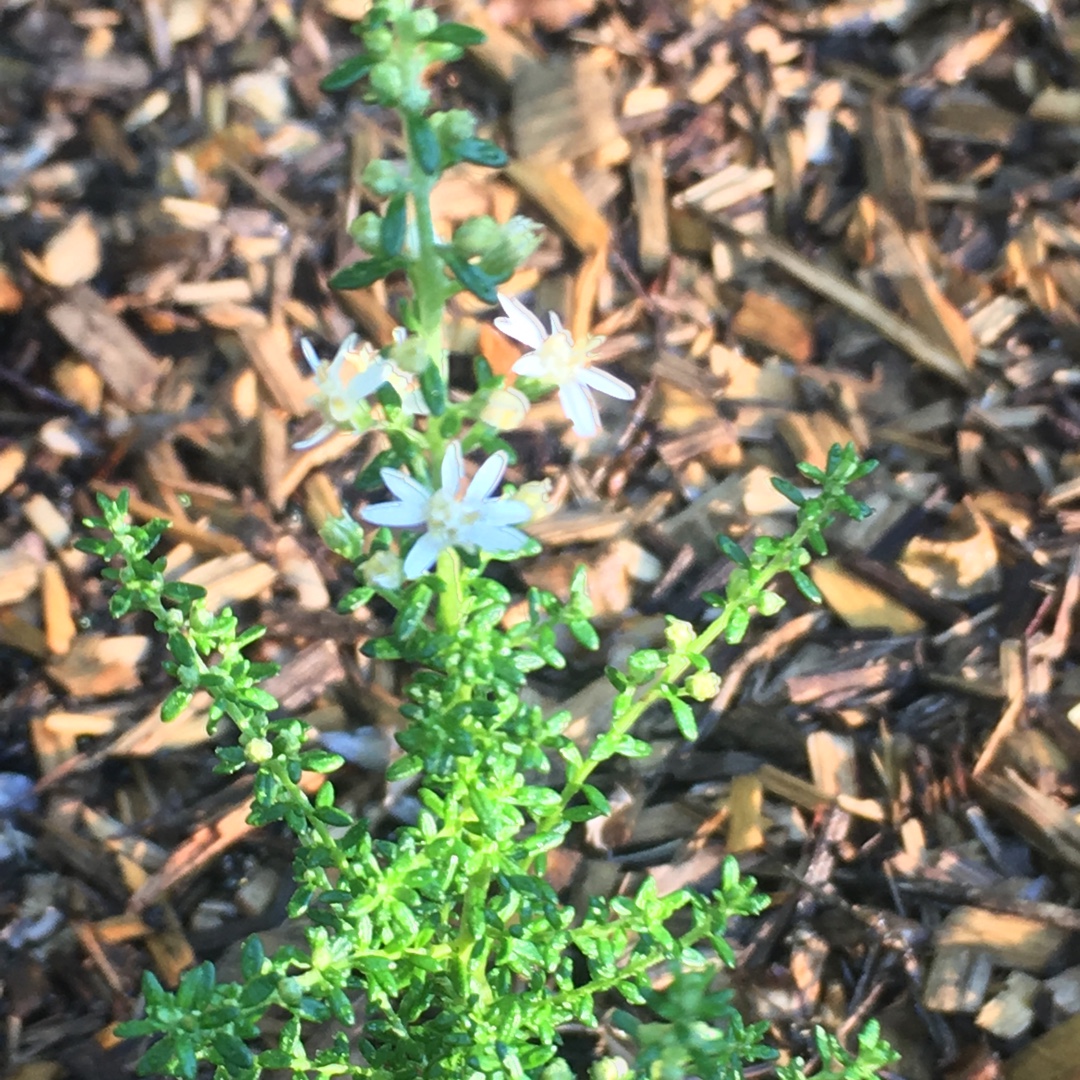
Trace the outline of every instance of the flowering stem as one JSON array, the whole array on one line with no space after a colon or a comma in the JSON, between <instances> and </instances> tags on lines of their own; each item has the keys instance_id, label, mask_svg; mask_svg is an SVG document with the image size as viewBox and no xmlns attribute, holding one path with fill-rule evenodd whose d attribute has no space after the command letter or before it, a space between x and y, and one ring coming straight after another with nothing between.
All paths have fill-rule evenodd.
<instances>
[{"instance_id":1,"label":"flowering stem","mask_svg":"<svg viewBox=\"0 0 1080 1080\"><path fill-rule=\"evenodd\" d=\"M417 332L427 346L429 358L437 367L445 381L449 375L442 337L442 317L445 298L443 261L439 255L430 204L430 195L436 181L424 172L420 165L409 123L405 122L407 154L410 171L410 189L415 216L419 247L418 257L410 262L407 271L414 291Z\"/></svg>"}]
</instances>

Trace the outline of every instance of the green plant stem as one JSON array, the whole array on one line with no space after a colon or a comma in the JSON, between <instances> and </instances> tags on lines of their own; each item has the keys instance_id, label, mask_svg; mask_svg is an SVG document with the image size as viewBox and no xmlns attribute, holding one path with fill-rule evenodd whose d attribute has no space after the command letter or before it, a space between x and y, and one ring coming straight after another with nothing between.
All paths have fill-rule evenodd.
<instances>
[{"instance_id":1,"label":"green plant stem","mask_svg":"<svg viewBox=\"0 0 1080 1080\"><path fill-rule=\"evenodd\" d=\"M443 311L446 298L444 264L439 254L430 203L435 178L428 176L421 168L412 138L408 135L409 125L405 123L406 146L410 175L410 191L415 217L419 248L418 258L410 261L407 271L414 293L417 332L426 345L429 358L437 367L445 382L448 378L448 364L443 345L442 326Z\"/></svg>"}]
</instances>

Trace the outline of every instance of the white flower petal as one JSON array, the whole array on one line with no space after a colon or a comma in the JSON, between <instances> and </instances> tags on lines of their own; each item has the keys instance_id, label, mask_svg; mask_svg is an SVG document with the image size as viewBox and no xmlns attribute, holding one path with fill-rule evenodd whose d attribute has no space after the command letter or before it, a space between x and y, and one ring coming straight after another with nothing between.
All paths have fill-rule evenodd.
<instances>
[{"instance_id":1,"label":"white flower petal","mask_svg":"<svg viewBox=\"0 0 1080 1080\"><path fill-rule=\"evenodd\" d=\"M440 553L447 545L437 538L429 534L424 534L413 545L404 561L403 572L406 579L413 579L421 575L431 568Z\"/></svg>"},{"instance_id":2,"label":"white flower petal","mask_svg":"<svg viewBox=\"0 0 1080 1080\"><path fill-rule=\"evenodd\" d=\"M380 360L373 364L365 370L357 373L347 385L346 392L350 400L357 401L366 398L378 390L381 385L388 380L391 368L389 364Z\"/></svg>"},{"instance_id":3,"label":"white flower petal","mask_svg":"<svg viewBox=\"0 0 1080 1080\"><path fill-rule=\"evenodd\" d=\"M495 318L494 326L508 336L534 349L540 347L548 335L540 319L519 300L497 293L500 304L506 313L506 317Z\"/></svg>"},{"instance_id":4,"label":"white flower petal","mask_svg":"<svg viewBox=\"0 0 1080 1080\"><path fill-rule=\"evenodd\" d=\"M338 365L350 354L355 351L359 340L359 335L354 332L346 336L341 343L336 351L330 366Z\"/></svg>"},{"instance_id":5,"label":"white flower petal","mask_svg":"<svg viewBox=\"0 0 1080 1080\"><path fill-rule=\"evenodd\" d=\"M374 525L396 528L418 528L426 524L425 507L410 503L389 501L365 507L359 515L366 521Z\"/></svg>"},{"instance_id":6,"label":"white flower petal","mask_svg":"<svg viewBox=\"0 0 1080 1080\"><path fill-rule=\"evenodd\" d=\"M468 485L465 498L470 501L483 501L493 494L504 474L507 466L508 456L504 451L499 451L486 460L480 467Z\"/></svg>"},{"instance_id":7,"label":"white flower petal","mask_svg":"<svg viewBox=\"0 0 1080 1080\"><path fill-rule=\"evenodd\" d=\"M515 374L530 378L545 379L549 368L542 358L540 353L535 351L524 354L512 366L512 370Z\"/></svg>"},{"instance_id":8,"label":"white flower petal","mask_svg":"<svg viewBox=\"0 0 1080 1080\"><path fill-rule=\"evenodd\" d=\"M399 470L389 469L383 469L380 473L383 483L396 498L407 503L425 506L432 493L429 489L418 481Z\"/></svg>"},{"instance_id":9,"label":"white flower petal","mask_svg":"<svg viewBox=\"0 0 1080 1080\"><path fill-rule=\"evenodd\" d=\"M302 338L300 343L303 356L313 373L318 373L321 363L319 357L311 343L307 338Z\"/></svg>"},{"instance_id":10,"label":"white flower petal","mask_svg":"<svg viewBox=\"0 0 1080 1080\"><path fill-rule=\"evenodd\" d=\"M558 391L559 400L566 416L570 419L576 434L586 438L594 437L600 430L598 410L595 401L587 388L577 381L571 381L564 384Z\"/></svg>"},{"instance_id":11,"label":"white flower petal","mask_svg":"<svg viewBox=\"0 0 1080 1080\"><path fill-rule=\"evenodd\" d=\"M555 311L548 312L551 325L551 332L549 336L555 336L563 331L563 325L560 318Z\"/></svg>"},{"instance_id":12,"label":"white flower petal","mask_svg":"<svg viewBox=\"0 0 1080 1080\"><path fill-rule=\"evenodd\" d=\"M584 367L578 372L577 379L582 383L596 391L621 400L633 400L636 395L634 390L631 386L604 370L593 367Z\"/></svg>"},{"instance_id":13,"label":"white flower petal","mask_svg":"<svg viewBox=\"0 0 1080 1080\"><path fill-rule=\"evenodd\" d=\"M310 448L322 442L337 430L336 425L330 424L323 424L310 436L292 444L293 449L302 450Z\"/></svg>"},{"instance_id":14,"label":"white flower petal","mask_svg":"<svg viewBox=\"0 0 1080 1080\"><path fill-rule=\"evenodd\" d=\"M508 498L489 500L483 508L483 524L498 527L523 523L529 521L532 516L532 511L524 502Z\"/></svg>"},{"instance_id":15,"label":"white flower petal","mask_svg":"<svg viewBox=\"0 0 1080 1080\"><path fill-rule=\"evenodd\" d=\"M464 475L464 461L459 441L453 441L446 447L441 466L441 490L451 497L456 497Z\"/></svg>"},{"instance_id":16,"label":"white flower petal","mask_svg":"<svg viewBox=\"0 0 1080 1080\"><path fill-rule=\"evenodd\" d=\"M519 550L529 542L529 536L520 530L509 526L494 526L478 525L469 530L468 538L471 543L483 550L494 553L499 552L510 552Z\"/></svg>"}]
</instances>

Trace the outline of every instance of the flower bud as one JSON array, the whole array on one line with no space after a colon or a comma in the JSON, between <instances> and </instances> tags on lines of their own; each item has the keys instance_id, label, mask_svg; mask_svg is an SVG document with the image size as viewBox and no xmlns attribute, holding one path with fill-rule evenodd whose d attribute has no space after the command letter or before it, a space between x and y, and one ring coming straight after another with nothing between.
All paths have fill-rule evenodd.
<instances>
[{"instance_id":1,"label":"flower bud","mask_svg":"<svg viewBox=\"0 0 1080 1080\"><path fill-rule=\"evenodd\" d=\"M374 554L363 564L362 573L364 580L369 586L389 591L398 590L404 582L403 563L401 557L389 550L383 550Z\"/></svg>"},{"instance_id":2,"label":"flower bud","mask_svg":"<svg viewBox=\"0 0 1080 1080\"><path fill-rule=\"evenodd\" d=\"M434 115L431 119L432 125L444 146L450 146L474 135L476 128L476 119L469 111L458 109L453 109Z\"/></svg>"},{"instance_id":3,"label":"flower bud","mask_svg":"<svg viewBox=\"0 0 1080 1080\"><path fill-rule=\"evenodd\" d=\"M721 678L713 672L707 670L696 671L688 677L685 683L685 688L692 698L700 703L713 699L719 691L721 686Z\"/></svg>"},{"instance_id":4,"label":"flower bud","mask_svg":"<svg viewBox=\"0 0 1080 1080\"><path fill-rule=\"evenodd\" d=\"M508 278L537 247L541 240L540 225L522 216L516 216L501 228L499 242L483 253L480 264L481 269L499 279Z\"/></svg>"},{"instance_id":5,"label":"flower bud","mask_svg":"<svg viewBox=\"0 0 1080 1080\"><path fill-rule=\"evenodd\" d=\"M394 34L388 27L380 27L369 31L363 35L364 45L369 53L380 59L389 55L394 45Z\"/></svg>"},{"instance_id":6,"label":"flower bud","mask_svg":"<svg viewBox=\"0 0 1080 1080\"><path fill-rule=\"evenodd\" d=\"M500 388L493 391L480 414L479 419L500 431L510 431L519 427L527 415L530 405L529 399L520 391L513 388Z\"/></svg>"},{"instance_id":7,"label":"flower bud","mask_svg":"<svg viewBox=\"0 0 1080 1080\"><path fill-rule=\"evenodd\" d=\"M590 1071L591 1080L621 1080L629 1075L629 1067L623 1059L616 1057L609 1057L597 1061L592 1067Z\"/></svg>"},{"instance_id":8,"label":"flower bud","mask_svg":"<svg viewBox=\"0 0 1080 1080\"><path fill-rule=\"evenodd\" d=\"M273 746L266 738L256 737L247 742L244 748L247 759L253 764L260 765L270 761L274 755Z\"/></svg>"},{"instance_id":9,"label":"flower bud","mask_svg":"<svg viewBox=\"0 0 1080 1080\"><path fill-rule=\"evenodd\" d=\"M524 504L533 512L530 521L537 521L548 515L551 511L550 496L552 485L550 478L540 481L530 481L524 484L511 496L514 500Z\"/></svg>"},{"instance_id":10,"label":"flower bud","mask_svg":"<svg viewBox=\"0 0 1080 1080\"><path fill-rule=\"evenodd\" d=\"M361 176L362 182L376 195L383 198L387 198L399 193L405 187L405 180L400 167L389 161L378 159L369 163L365 168Z\"/></svg>"},{"instance_id":11,"label":"flower bud","mask_svg":"<svg viewBox=\"0 0 1080 1080\"><path fill-rule=\"evenodd\" d=\"M452 244L457 252L466 258L481 255L503 242L503 230L490 215L480 215L468 219L454 232Z\"/></svg>"},{"instance_id":12,"label":"flower bud","mask_svg":"<svg viewBox=\"0 0 1080 1080\"><path fill-rule=\"evenodd\" d=\"M396 64L387 60L375 64L369 75L369 81L372 89L381 104L388 106L395 106L400 102L404 86L404 81L400 70Z\"/></svg>"},{"instance_id":13,"label":"flower bud","mask_svg":"<svg viewBox=\"0 0 1080 1080\"><path fill-rule=\"evenodd\" d=\"M665 635L667 642L671 649L677 652L683 652L691 647L697 638L697 634L691 623L682 620L671 619L665 631Z\"/></svg>"},{"instance_id":14,"label":"flower bud","mask_svg":"<svg viewBox=\"0 0 1080 1080\"><path fill-rule=\"evenodd\" d=\"M413 12L413 25L414 33L419 37L425 37L436 29L438 25L438 18L436 14L429 9L425 8Z\"/></svg>"},{"instance_id":15,"label":"flower bud","mask_svg":"<svg viewBox=\"0 0 1080 1080\"><path fill-rule=\"evenodd\" d=\"M381 219L376 213L369 211L360 215L350 223L348 230L352 238L360 248L372 254L377 253L381 248Z\"/></svg>"},{"instance_id":16,"label":"flower bud","mask_svg":"<svg viewBox=\"0 0 1080 1080\"><path fill-rule=\"evenodd\" d=\"M431 97L430 92L423 86L417 83L413 83L404 87L400 94L400 103L402 108L408 112L417 113L423 113L430 105Z\"/></svg>"},{"instance_id":17,"label":"flower bud","mask_svg":"<svg viewBox=\"0 0 1080 1080\"><path fill-rule=\"evenodd\" d=\"M386 354L397 369L408 374L421 374L431 362L425 343L417 335L409 335L403 328L399 327L394 330L394 344L389 347Z\"/></svg>"}]
</instances>

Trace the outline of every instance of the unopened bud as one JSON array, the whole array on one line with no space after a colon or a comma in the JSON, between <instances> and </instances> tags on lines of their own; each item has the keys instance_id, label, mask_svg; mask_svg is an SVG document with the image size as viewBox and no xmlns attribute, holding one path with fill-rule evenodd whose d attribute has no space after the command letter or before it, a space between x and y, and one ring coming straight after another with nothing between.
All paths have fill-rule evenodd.
<instances>
[{"instance_id":1,"label":"unopened bud","mask_svg":"<svg viewBox=\"0 0 1080 1080\"><path fill-rule=\"evenodd\" d=\"M400 70L396 64L387 60L375 64L370 73L369 80L372 89L381 104L388 106L394 106L398 104L401 98L404 87L404 81Z\"/></svg>"},{"instance_id":2,"label":"unopened bud","mask_svg":"<svg viewBox=\"0 0 1080 1080\"><path fill-rule=\"evenodd\" d=\"M380 197L390 197L400 192L403 188L405 181L400 167L389 161L378 159L370 162L363 171L361 178L363 183L376 195Z\"/></svg>"},{"instance_id":3,"label":"unopened bud","mask_svg":"<svg viewBox=\"0 0 1080 1080\"><path fill-rule=\"evenodd\" d=\"M682 652L690 648L698 636L692 624L683 620L671 619L665 631L665 637L671 649L677 652Z\"/></svg>"},{"instance_id":4,"label":"unopened bud","mask_svg":"<svg viewBox=\"0 0 1080 1080\"><path fill-rule=\"evenodd\" d=\"M530 521L537 521L547 516L551 511L550 495L552 486L550 479L539 481L531 481L524 484L512 495L513 499L526 505L533 512Z\"/></svg>"},{"instance_id":5,"label":"unopened bud","mask_svg":"<svg viewBox=\"0 0 1080 1080\"><path fill-rule=\"evenodd\" d=\"M685 683L685 688L692 698L699 702L704 702L712 699L718 694L721 687L721 678L712 671L702 670L704 671L696 671L688 677Z\"/></svg>"},{"instance_id":6,"label":"unopened bud","mask_svg":"<svg viewBox=\"0 0 1080 1080\"><path fill-rule=\"evenodd\" d=\"M466 258L481 255L503 242L503 230L490 215L480 215L468 219L453 234L453 245L456 251Z\"/></svg>"},{"instance_id":7,"label":"unopened bud","mask_svg":"<svg viewBox=\"0 0 1080 1080\"><path fill-rule=\"evenodd\" d=\"M500 431L509 431L518 428L524 420L530 407L530 401L522 392L513 388L500 388L493 391L480 414L480 419Z\"/></svg>"},{"instance_id":8,"label":"unopened bud","mask_svg":"<svg viewBox=\"0 0 1080 1080\"><path fill-rule=\"evenodd\" d=\"M352 238L360 248L372 254L377 253L381 247L381 219L376 213L368 211L360 215L350 223L348 230Z\"/></svg>"},{"instance_id":9,"label":"unopened bud","mask_svg":"<svg viewBox=\"0 0 1080 1080\"><path fill-rule=\"evenodd\" d=\"M250 740L244 747L246 757L252 763L258 765L263 764L271 760L274 755L272 744L266 738L258 737Z\"/></svg>"},{"instance_id":10,"label":"unopened bud","mask_svg":"<svg viewBox=\"0 0 1080 1080\"><path fill-rule=\"evenodd\" d=\"M394 330L394 344L387 349L387 358L401 371L410 374L421 374L431 363L426 344L416 335L409 335L403 328L399 327Z\"/></svg>"}]
</instances>

